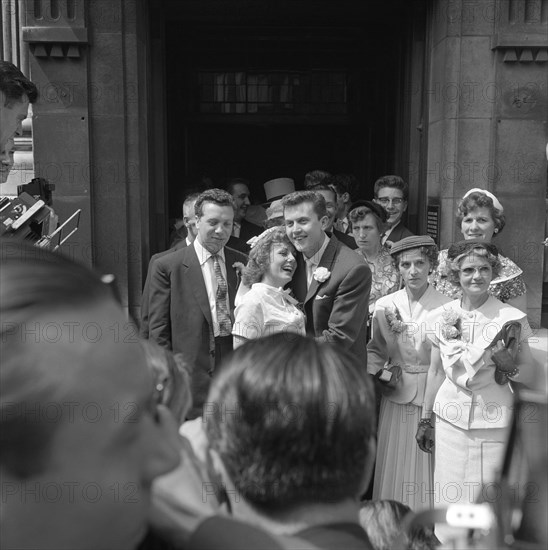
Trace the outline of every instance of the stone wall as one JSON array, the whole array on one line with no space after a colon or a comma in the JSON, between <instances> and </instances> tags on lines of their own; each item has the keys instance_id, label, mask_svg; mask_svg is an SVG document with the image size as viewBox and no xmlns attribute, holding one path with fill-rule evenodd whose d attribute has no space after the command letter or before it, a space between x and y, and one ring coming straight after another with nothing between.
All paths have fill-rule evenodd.
<instances>
[{"instance_id":1,"label":"stone wall","mask_svg":"<svg viewBox=\"0 0 548 550\"><path fill-rule=\"evenodd\" d=\"M455 221L455 212L458 201L469 188L478 187L493 191L505 208L507 227L494 242L523 269L528 291L529 318L535 326L540 323L543 267L543 250L546 184L547 100L548 38L548 1L442 0L432 3L429 15L430 73L427 94L428 110L427 196L441 205L441 247L463 238Z\"/></svg>"},{"instance_id":2,"label":"stone wall","mask_svg":"<svg viewBox=\"0 0 548 550\"><path fill-rule=\"evenodd\" d=\"M34 108L35 173L55 184L54 207L62 221L76 209L83 210L79 230L63 247L64 252L78 260L93 266L100 272L114 274L122 303L133 313L141 298L141 252L143 227L148 225L147 195L148 183L147 149L148 143L146 95L143 90L146 85L146 34L141 27L141 11L146 5L140 0L77 0L69 1L46 0L34 1L26 0L23 36L30 49L30 77L39 86L40 98Z\"/></svg>"}]
</instances>

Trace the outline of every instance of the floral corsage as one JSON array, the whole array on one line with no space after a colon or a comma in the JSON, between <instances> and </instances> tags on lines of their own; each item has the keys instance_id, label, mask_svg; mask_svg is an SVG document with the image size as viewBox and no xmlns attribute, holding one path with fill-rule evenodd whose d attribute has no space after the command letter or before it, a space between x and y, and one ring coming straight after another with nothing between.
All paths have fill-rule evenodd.
<instances>
[{"instance_id":1,"label":"floral corsage","mask_svg":"<svg viewBox=\"0 0 548 550\"><path fill-rule=\"evenodd\" d=\"M236 271L239 276L242 276L245 265L241 262L235 262L232 266Z\"/></svg>"},{"instance_id":2,"label":"floral corsage","mask_svg":"<svg viewBox=\"0 0 548 550\"><path fill-rule=\"evenodd\" d=\"M405 330L406 326L401 317L401 315L397 307L394 304L394 308L385 308L385 317L389 327L392 332L397 333L401 333Z\"/></svg>"},{"instance_id":3,"label":"floral corsage","mask_svg":"<svg viewBox=\"0 0 548 550\"><path fill-rule=\"evenodd\" d=\"M331 273L327 268L323 267L320 267L316 268L313 274L313 278L320 283L324 282L330 277Z\"/></svg>"},{"instance_id":4,"label":"floral corsage","mask_svg":"<svg viewBox=\"0 0 548 550\"><path fill-rule=\"evenodd\" d=\"M461 318L459 314L453 310L449 309L444 311L442 315L442 319L441 332L442 336L447 340L461 339L460 338L462 334L461 325Z\"/></svg>"}]
</instances>

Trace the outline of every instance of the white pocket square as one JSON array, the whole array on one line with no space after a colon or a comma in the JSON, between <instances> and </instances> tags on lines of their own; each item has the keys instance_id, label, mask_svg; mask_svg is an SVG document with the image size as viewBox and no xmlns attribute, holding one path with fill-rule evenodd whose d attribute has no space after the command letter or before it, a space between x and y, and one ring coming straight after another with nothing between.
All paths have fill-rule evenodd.
<instances>
[{"instance_id":1,"label":"white pocket square","mask_svg":"<svg viewBox=\"0 0 548 550\"><path fill-rule=\"evenodd\" d=\"M315 300L322 300L327 299L330 297L327 295L317 295L315 298Z\"/></svg>"}]
</instances>

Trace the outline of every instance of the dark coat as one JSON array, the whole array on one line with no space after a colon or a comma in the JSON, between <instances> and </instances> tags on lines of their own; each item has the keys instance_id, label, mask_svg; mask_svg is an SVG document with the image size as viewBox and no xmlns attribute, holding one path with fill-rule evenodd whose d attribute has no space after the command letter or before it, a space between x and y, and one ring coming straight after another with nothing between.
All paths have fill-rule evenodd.
<instances>
[{"instance_id":1,"label":"dark coat","mask_svg":"<svg viewBox=\"0 0 548 550\"><path fill-rule=\"evenodd\" d=\"M296 271L293 278L292 287L297 300L304 304L307 334L315 336L318 340L337 343L364 359L365 365L366 353L368 308L372 277L371 272L364 258L341 243L335 237L331 237L328 245L321 258L318 267L325 267L330 273L328 279L321 283L313 279L307 292L306 265L302 254L298 254Z\"/></svg>"},{"instance_id":2,"label":"dark coat","mask_svg":"<svg viewBox=\"0 0 548 550\"><path fill-rule=\"evenodd\" d=\"M189 419L201 414L215 367L215 343L212 316L202 271L194 246L189 246L160 257L153 263L150 276L149 305L149 338L176 353L181 353L184 360L192 367L191 382L193 406ZM230 313L233 321L234 301L237 290L238 281L236 269L232 266L237 262L246 263L246 256L225 246L225 254Z\"/></svg>"}]
</instances>

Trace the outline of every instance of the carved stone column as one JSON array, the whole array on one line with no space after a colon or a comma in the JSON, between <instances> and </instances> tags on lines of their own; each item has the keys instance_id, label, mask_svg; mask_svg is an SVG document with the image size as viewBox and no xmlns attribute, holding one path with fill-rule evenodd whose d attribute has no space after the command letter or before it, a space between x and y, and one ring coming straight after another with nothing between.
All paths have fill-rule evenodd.
<instances>
[{"instance_id":1,"label":"carved stone column","mask_svg":"<svg viewBox=\"0 0 548 550\"><path fill-rule=\"evenodd\" d=\"M539 323L540 313L543 253L544 201L546 186L547 96L546 71L548 67L548 0L441 0L431 4L430 25L429 83L426 92L428 104L428 138L427 185L429 201L441 204L441 247L463 238L455 220L457 202L469 188L478 187L490 190L498 196L505 208L507 228L494 242L523 269L528 289L529 318L535 324Z\"/></svg>"},{"instance_id":2,"label":"carved stone column","mask_svg":"<svg viewBox=\"0 0 548 550\"><path fill-rule=\"evenodd\" d=\"M23 35L30 48L31 78L40 88L40 99L34 110L36 175L44 177L56 184L54 207L63 220L78 207L82 209L80 228L65 248L65 252L105 273L114 273L123 305L133 314L140 303L143 224L148 227L148 110L146 89L148 50L145 10L147 6L146 0L26 0L26 20ZM133 336L130 328L126 334L120 331L120 338Z\"/></svg>"},{"instance_id":3,"label":"carved stone column","mask_svg":"<svg viewBox=\"0 0 548 550\"><path fill-rule=\"evenodd\" d=\"M53 205L62 222L77 209L82 209L79 231L64 245L64 252L91 266L93 259L91 252L91 188L92 168L90 162L88 83L89 44L86 23L86 2L82 0L26 0L24 23L22 30L23 39L29 46L30 77L39 89L39 99L33 107L34 153L35 173L37 177L43 177L55 185Z\"/></svg>"}]
</instances>

